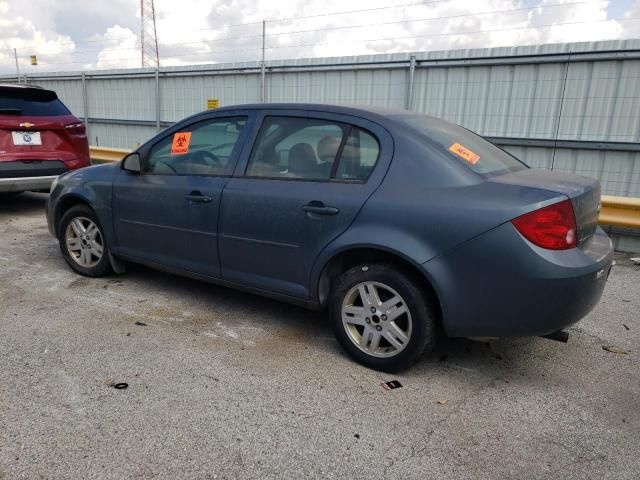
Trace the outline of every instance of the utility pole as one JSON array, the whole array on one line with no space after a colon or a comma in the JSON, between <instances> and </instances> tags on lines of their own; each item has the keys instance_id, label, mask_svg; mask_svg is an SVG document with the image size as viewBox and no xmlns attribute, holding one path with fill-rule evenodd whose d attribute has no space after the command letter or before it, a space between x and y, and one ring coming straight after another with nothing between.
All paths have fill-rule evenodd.
<instances>
[{"instance_id":1,"label":"utility pole","mask_svg":"<svg viewBox=\"0 0 640 480\"><path fill-rule=\"evenodd\" d=\"M262 22L262 48L261 71L261 101L263 104L266 100L266 70L265 59L266 37L266 22L264 19Z\"/></svg>"},{"instance_id":2,"label":"utility pole","mask_svg":"<svg viewBox=\"0 0 640 480\"><path fill-rule=\"evenodd\" d=\"M14 48L14 55L16 68L16 72L18 84L20 84L20 74L18 60L17 54L17 50L18 49Z\"/></svg>"}]
</instances>

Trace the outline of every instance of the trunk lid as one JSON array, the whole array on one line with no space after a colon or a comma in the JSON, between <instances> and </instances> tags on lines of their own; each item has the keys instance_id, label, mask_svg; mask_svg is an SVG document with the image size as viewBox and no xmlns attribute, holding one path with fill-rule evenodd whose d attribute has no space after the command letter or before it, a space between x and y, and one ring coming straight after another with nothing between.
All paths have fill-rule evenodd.
<instances>
[{"instance_id":1,"label":"trunk lid","mask_svg":"<svg viewBox=\"0 0 640 480\"><path fill-rule=\"evenodd\" d=\"M589 239L597 229L600 206L601 189L599 181L592 178L556 171L533 169L527 169L491 178L490 182L513 185L544 190L565 195L571 200L576 219L578 245Z\"/></svg>"}]
</instances>

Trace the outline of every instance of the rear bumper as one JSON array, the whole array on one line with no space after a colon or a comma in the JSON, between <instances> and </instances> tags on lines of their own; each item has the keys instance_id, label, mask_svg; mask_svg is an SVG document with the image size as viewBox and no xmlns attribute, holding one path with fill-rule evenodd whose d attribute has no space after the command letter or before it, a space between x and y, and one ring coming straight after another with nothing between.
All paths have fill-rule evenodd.
<instances>
[{"instance_id":1,"label":"rear bumper","mask_svg":"<svg viewBox=\"0 0 640 480\"><path fill-rule=\"evenodd\" d=\"M17 192L31 190L49 190L52 182L59 175L69 170L66 164L60 160L52 160L34 159L24 160L14 159L11 161L0 161L0 192Z\"/></svg>"},{"instance_id":2,"label":"rear bumper","mask_svg":"<svg viewBox=\"0 0 640 480\"><path fill-rule=\"evenodd\" d=\"M613 248L610 240L600 227L584 245L570 250L554 251L541 249L528 242L508 223L482 235L449 253L423 264L426 273L433 279L440 298L443 314L443 327L449 336L507 337L544 335L564 328L580 320L593 309L601 297L613 261Z\"/></svg>"},{"instance_id":3,"label":"rear bumper","mask_svg":"<svg viewBox=\"0 0 640 480\"><path fill-rule=\"evenodd\" d=\"M53 181L58 175L52 175L50 176L22 177L12 178L0 178L0 192L16 192L34 190L49 190Z\"/></svg>"}]
</instances>

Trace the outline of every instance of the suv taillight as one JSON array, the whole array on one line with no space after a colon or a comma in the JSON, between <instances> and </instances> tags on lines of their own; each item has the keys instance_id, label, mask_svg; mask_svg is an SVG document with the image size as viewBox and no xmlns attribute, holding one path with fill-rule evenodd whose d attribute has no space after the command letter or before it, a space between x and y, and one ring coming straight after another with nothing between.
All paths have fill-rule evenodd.
<instances>
[{"instance_id":1,"label":"suv taillight","mask_svg":"<svg viewBox=\"0 0 640 480\"><path fill-rule=\"evenodd\" d=\"M79 123L75 123L67 125L65 125L65 128L69 133L79 135L86 133L86 129L84 123L80 122Z\"/></svg>"},{"instance_id":2,"label":"suv taillight","mask_svg":"<svg viewBox=\"0 0 640 480\"><path fill-rule=\"evenodd\" d=\"M565 200L558 203L539 209L516 218L511 222L515 227L527 240L540 247L553 250L562 250L576 247L577 243L576 222L571 200Z\"/></svg>"}]
</instances>

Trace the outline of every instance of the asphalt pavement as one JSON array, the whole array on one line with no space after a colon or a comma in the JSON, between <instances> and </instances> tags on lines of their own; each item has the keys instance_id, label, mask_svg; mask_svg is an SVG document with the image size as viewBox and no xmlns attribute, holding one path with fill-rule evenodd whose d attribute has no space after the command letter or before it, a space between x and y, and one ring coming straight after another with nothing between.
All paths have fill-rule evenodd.
<instances>
[{"instance_id":1,"label":"asphalt pavement","mask_svg":"<svg viewBox=\"0 0 640 480\"><path fill-rule=\"evenodd\" d=\"M640 268L619 254L600 305L572 329L568 344L537 338L500 340L490 345L462 339L446 340L408 372L389 376L360 366L342 354L324 314L133 265L126 274L94 279L78 276L63 262L56 240L49 236L44 215L45 194L26 194L12 199L0 198L0 479L263 479L341 478L464 479L637 479L640 475ZM380 383L397 379L403 387L385 391Z\"/></svg>"}]
</instances>

